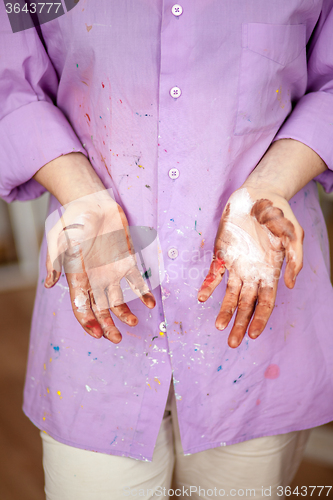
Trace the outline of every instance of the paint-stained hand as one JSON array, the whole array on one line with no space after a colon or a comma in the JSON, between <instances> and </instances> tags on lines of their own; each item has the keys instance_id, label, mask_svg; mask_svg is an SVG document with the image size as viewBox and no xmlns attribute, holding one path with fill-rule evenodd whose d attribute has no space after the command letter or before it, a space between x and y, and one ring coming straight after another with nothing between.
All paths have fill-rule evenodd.
<instances>
[{"instance_id":1,"label":"paint-stained hand","mask_svg":"<svg viewBox=\"0 0 333 500\"><path fill-rule=\"evenodd\" d=\"M120 343L122 336L111 318L110 311L123 322L130 326L135 326L139 321L124 301L120 283L121 279L125 278L134 292L149 309L155 307L155 300L137 266L126 217L122 209L109 195L107 191L102 191L68 203L61 217L47 235L48 245L46 289L53 287L59 279L63 267L67 279L74 315L87 333L96 338L104 337L114 343Z\"/></svg>"},{"instance_id":2,"label":"paint-stained hand","mask_svg":"<svg viewBox=\"0 0 333 500\"><path fill-rule=\"evenodd\" d=\"M234 348L240 346L251 320L248 332L250 338L255 339L263 332L274 306L278 283L284 258L286 258L286 266L284 276L285 285L293 289L296 278L302 267L302 253L303 231L286 200L273 192L242 188L231 195L223 212L214 245L214 256L208 273L198 293L198 300L202 302L206 301L221 281L227 268L229 275L226 292L216 322L216 327L220 330L225 330L237 308L237 313L228 341L229 346Z\"/></svg>"}]
</instances>

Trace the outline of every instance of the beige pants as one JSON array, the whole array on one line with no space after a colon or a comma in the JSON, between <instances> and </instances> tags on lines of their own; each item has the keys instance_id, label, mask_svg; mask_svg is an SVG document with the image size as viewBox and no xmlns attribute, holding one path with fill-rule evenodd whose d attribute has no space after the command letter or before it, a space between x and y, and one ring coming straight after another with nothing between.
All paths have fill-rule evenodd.
<instances>
[{"instance_id":1,"label":"beige pants","mask_svg":"<svg viewBox=\"0 0 333 500\"><path fill-rule=\"evenodd\" d=\"M43 443L43 462L45 474L45 491L47 500L115 500L139 498L185 499L190 497L195 500L228 497L236 498L277 499L285 498L283 489L289 485L299 466L306 443L310 434L310 430L259 438L228 446L208 450L187 456L183 455L178 427L175 398L171 392L168 402L166 414L162 422L155 449L152 462L142 462L137 460L87 451L68 446L58 442L45 433L41 432Z\"/></svg>"}]
</instances>

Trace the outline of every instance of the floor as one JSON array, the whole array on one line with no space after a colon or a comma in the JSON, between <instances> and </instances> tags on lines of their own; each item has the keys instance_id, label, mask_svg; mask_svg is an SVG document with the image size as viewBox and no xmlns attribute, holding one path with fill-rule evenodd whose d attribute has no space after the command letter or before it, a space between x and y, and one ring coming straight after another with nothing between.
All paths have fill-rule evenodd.
<instances>
[{"instance_id":1,"label":"floor","mask_svg":"<svg viewBox=\"0 0 333 500\"><path fill-rule=\"evenodd\" d=\"M40 500L45 499L43 491L43 475L41 461L41 447L39 432L25 416L21 410L23 389L29 333L29 326L34 297L34 288L28 288L23 290L19 290L0 294L0 315L2 319L2 333L0 355L0 393L1 397L0 432L0 500ZM333 485L333 424L329 424L314 431L315 435L306 452L306 457L303 461L292 486L293 498L297 497L297 485L299 495L306 490L300 490L301 486L324 486ZM308 490L308 497L313 491L312 498L319 498L319 488ZM333 498L333 491L326 497L328 489L323 489L320 497Z\"/></svg>"}]
</instances>

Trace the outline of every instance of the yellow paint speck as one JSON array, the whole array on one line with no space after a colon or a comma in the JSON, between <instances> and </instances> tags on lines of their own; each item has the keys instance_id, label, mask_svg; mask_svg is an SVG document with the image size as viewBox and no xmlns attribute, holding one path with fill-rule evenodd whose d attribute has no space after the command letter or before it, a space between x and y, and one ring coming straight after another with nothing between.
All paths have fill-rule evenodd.
<instances>
[{"instance_id":1,"label":"yellow paint speck","mask_svg":"<svg viewBox=\"0 0 333 500\"><path fill-rule=\"evenodd\" d=\"M278 90L277 88L276 93L279 93L279 89Z\"/></svg>"},{"instance_id":2,"label":"yellow paint speck","mask_svg":"<svg viewBox=\"0 0 333 500\"><path fill-rule=\"evenodd\" d=\"M50 358L49 360L50 364L52 362L52 358Z\"/></svg>"},{"instance_id":3,"label":"yellow paint speck","mask_svg":"<svg viewBox=\"0 0 333 500\"><path fill-rule=\"evenodd\" d=\"M46 370L46 364L44 362L44 370Z\"/></svg>"},{"instance_id":4,"label":"yellow paint speck","mask_svg":"<svg viewBox=\"0 0 333 500\"><path fill-rule=\"evenodd\" d=\"M47 392L49 395L50 391L49 388L47 386Z\"/></svg>"},{"instance_id":5,"label":"yellow paint speck","mask_svg":"<svg viewBox=\"0 0 333 500\"><path fill-rule=\"evenodd\" d=\"M151 387L149 383L147 382L148 387L151 389Z\"/></svg>"},{"instance_id":6,"label":"yellow paint speck","mask_svg":"<svg viewBox=\"0 0 333 500\"><path fill-rule=\"evenodd\" d=\"M57 394L60 398L61 400L62 398L60 389L58 392L57 390Z\"/></svg>"},{"instance_id":7,"label":"yellow paint speck","mask_svg":"<svg viewBox=\"0 0 333 500\"><path fill-rule=\"evenodd\" d=\"M141 165L138 165L139 168L143 168L143 169L145 168Z\"/></svg>"},{"instance_id":8,"label":"yellow paint speck","mask_svg":"<svg viewBox=\"0 0 333 500\"><path fill-rule=\"evenodd\" d=\"M43 417L43 421L45 421L45 417Z\"/></svg>"},{"instance_id":9,"label":"yellow paint speck","mask_svg":"<svg viewBox=\"0 0 333 500\"><path fill-rule=\"evenodd\" d=\"M160 386L161 383L157 377L154 377L154 381L158 383Z\"/></svg>"},{"instance_id":10,"label":"yellow paint speck","mask_svg":"<svg viewBox=\"0 0 333 500\"><path fill-rule=\"evenodd\" d=\"M160 332L162 331L159 332L160 336L164 336L164 332Z\"/></svg>"},{"instance_id":11,"label":"yellow paint speck","mask_svg":"<svg viewBox=\"0 0 333 500\"><path fill-rule=\"evenodd\" d=\"M200 246L200 248L203 248L204 246L205 239L202 239Z\"/></svg>"},{"instance_id":12,"label":"yellow paint speck","mask_svg":"<svg viewBox=\"0 0 333 500\"><path fill-rule=\"evenodd\" d=\"M56 314L54 311L53 313L54 317Z\"/></svg>"}]
</instances>

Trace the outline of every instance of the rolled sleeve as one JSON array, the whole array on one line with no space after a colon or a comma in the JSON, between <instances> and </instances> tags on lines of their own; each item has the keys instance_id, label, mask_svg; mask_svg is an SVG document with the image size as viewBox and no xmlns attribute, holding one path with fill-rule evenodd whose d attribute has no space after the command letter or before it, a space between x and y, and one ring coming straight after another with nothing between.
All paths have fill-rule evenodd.
<instances>
[{"instance_id":1,"label":"rolled sleeve","mask_svg":"<svg viewBox=\"0 0 333 500\"><path fill-rule=\"evenodd\" d=\"M289 138L297 140L305 144L315 151L325 162L329 170L320 175L316 178L324 187L327 192L333 191L333 50L333 0L328 0L324 3L322 12L308 48L308 81L307 92L298 102L290 115L278 132L274 140Z\"/></svg>"},{"instance_id":2,"label":"rolled sleeve","mask_svg":"<svg viewBox=\"0 0 333 500\"><path fill-rule=\"evenodd\" d=\"M0 32L0 100L1 104L0 117L0 197L9 202L16 200L26 200L36 198L46 190L33 179L34 174L44 165L57 157L73 152L80 152L86 155L86 152L64 114L55 104L58 86L58 78L50 60L34 28L18 33ZM8 23L4 13L0 10L0 19L2 23Z\"/></svg>"}]
</instances>

